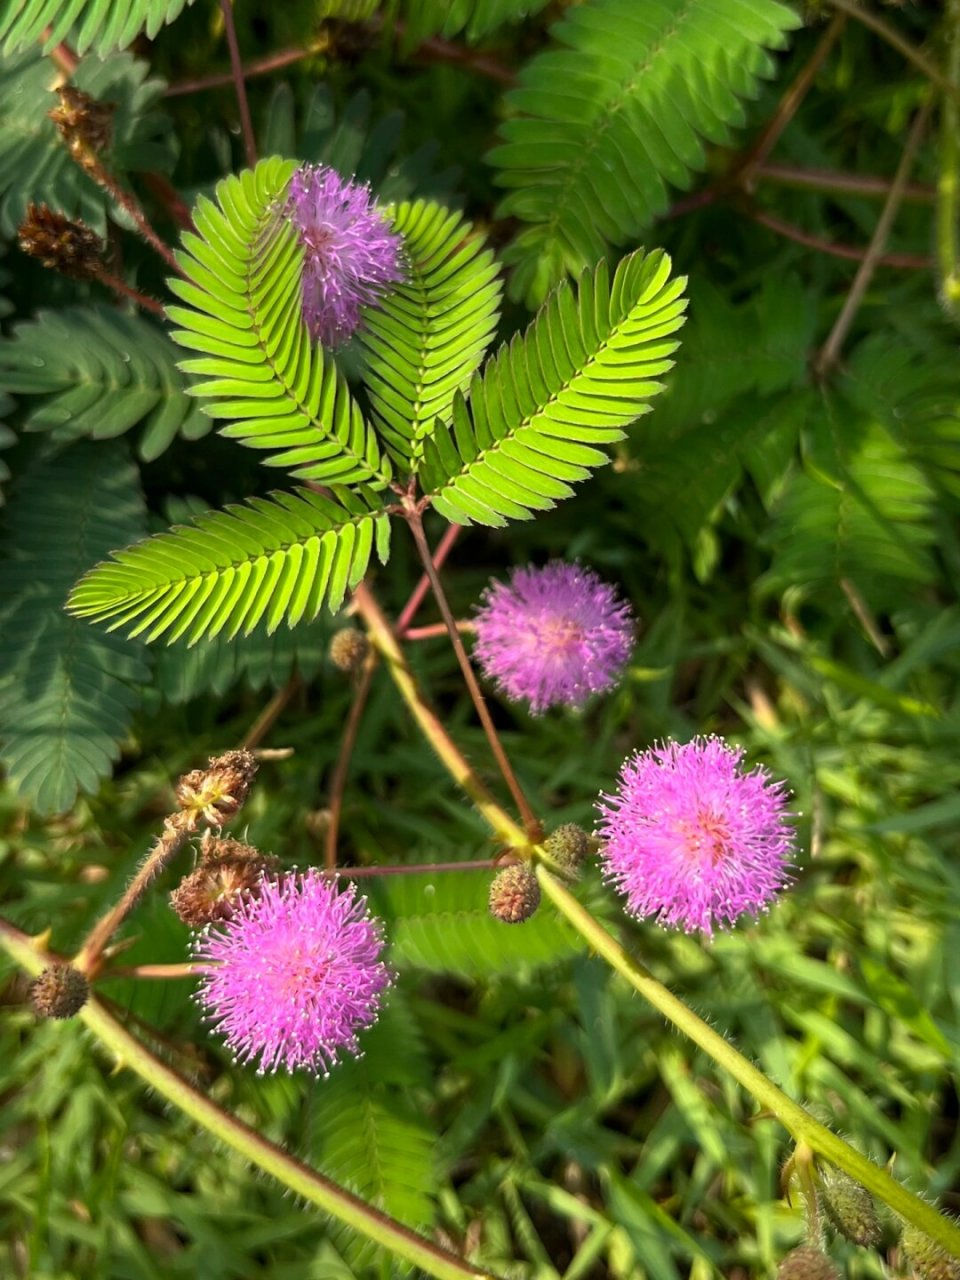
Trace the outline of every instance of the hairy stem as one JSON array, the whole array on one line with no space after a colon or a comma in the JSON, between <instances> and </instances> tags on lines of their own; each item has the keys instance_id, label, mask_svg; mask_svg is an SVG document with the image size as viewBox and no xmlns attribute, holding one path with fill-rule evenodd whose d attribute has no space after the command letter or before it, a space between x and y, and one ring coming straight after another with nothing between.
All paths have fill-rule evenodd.
<instances>
[{"instance_id":1,"label":"hairy stem","mask_svg":"<svg viewBox=\"0 0 960 1280\"><path fill-rule=\"evenodd\" d=\"M955 97L945 95L941 111L940 146L940 162L937 186L936 225L937 233L937 255L940 280L940 295L945 308L956 318L960 301L960 223L958 219L958 205L960 177L960 147L957 140L960 127L960 108ZM947 73L952 82L960 81L960 0L948 0L946 13Z\"/></svg>"},{"instance_id":2,"label":"hairy stem","mask_svg":"<svg viewBox=\"0 0 960 1280\"><path fill-rule=\"evenodd\" d=\"M91 996L77 1016L107 1049L165 1099L246 1160L290 1189L369 1239L438 1280L461 1280L465 1277L492 1280L491 1275L467 1263L370 1206L298 1160L216 1105L132 1036L96 997ZM0 944L21 966L35 976L45 967L49 959L35 941L6 923L0 921Z\"/></svg>"},{"instance_id":3,"label":"hairy stem","mask_svg":"<svg viewBox=\"0 0 960 1280\"><path fill-rule=\"evenodd\" d=\"M905 1219L920 1228L955 1257L960 1258L960 1228L894 1180L887 1171L874 1164L817 1121L773 1083L766 1076L620 946L616 939L541 862L537 864L537 873L543 892L591 947L622 975L660 1014L700 1048L779 1120L797 1141L805 1141L819 1155L844 1170ZM389 652L388 665L397 687L439 758L460 784L476 782L456 745L424 702L396 639L367 589L361 612L371 628L371 639ZM513 823L489 797L480 810L498 836ZM524 835L514 826L518 848Z\"/></svg>"},{"instance_id":4,"label":"hairy stem","mask_svg":"<svg viewBox=\"0 0 960 1280\"><path fill-rule=\"evenodd\" d=\"M122 296L130 299L139 307L162 317L166 315L164 306L158 300L140 292L128 284L120 277L105 269L101 269L97 272L96 279Z\"/></svg>"},{"instance_id":5,"label":"hairy stem","mask_svg":"<svg viewBox=\"0 0 960 1280\"><path fill-rule=\"evenodd\" d=\"M403 639L408 633L410 625L430 589L430 579L425 571L421 576L407 603L397 619L395 630L399 638ZM462 526L450 523L444 532L432 556L432 563L438 573L462 531Z\"/></svg>"},{"instance_id":6,"label":"hairy stem","mask_svg":"<svg viewBox=\"0 0 960 1280\"><path fill-rule=\"evenodd\" d=\"M888 237L902 200L902 192L907 182L928 121L933 99L929 99L915 116L888 195L866 253L835 323L814 365L815 372L823 378L837 362L844 342L883 253Z\"/></svg>"},{"instance_id":7,"label":"hairy stem","mask_svg":"<svg viewBox=\"0 0 960 1280\"><path fill-rule=\"evenodd\" d=\"M247 166L252 169L257 164L257 149L246 89L243 66L241 60L233 13L232 0L219 0L231 62L231 72L240 116Z\"/></svg>"},{"instance_id":8,"label":"hairy stem","mask_svg":"<svg viewBox=\"0 0 960 1280\"><path fill-rule=\"evenodd\" d=\"M499 805L448 734L436 714L424 699L392 629L369 588L362 582L353 593L357 614L364 620L371 641L381 654L393 679L422 731L453 778L473 802L497 838L512 849L525 850L530 846L527 835Z\"/></svg>"},{"instance_id":9,"label":"hairy stem","mask_svg":"<svg viewBox=\"0 0 960 1280\"><path fill-rule=\"evenodd\" d=\"M510 791L531 841L542 839L542 828L519 783L501 742L468 656L455 618L451 610L427 545L420 513L415 509L408 508L405 514L448 633L468 689L499 769Z\"/></svg>"}]
</instances>

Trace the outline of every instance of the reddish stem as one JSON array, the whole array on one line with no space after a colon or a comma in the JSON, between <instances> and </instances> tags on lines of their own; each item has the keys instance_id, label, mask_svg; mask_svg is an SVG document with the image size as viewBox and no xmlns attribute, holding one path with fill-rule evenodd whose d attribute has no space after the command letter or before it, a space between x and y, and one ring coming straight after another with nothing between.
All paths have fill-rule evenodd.
<instances>
[{"instance_id":1,"label":"reddish stem","mask_svg":"<svg viewBox=\"0 0 960 1280\"><path fill-rule=\"evenodd\" d=\"M430 579L425 571L421 576L408 601L398 618L394 629L399 638L404 638L409 632L409 627L430 588ZM462 526L451 524L446 529L432 556L432 562L437 572L441 569L462 531Z\"/></svg>"},{"instance_id":2,"label":"reddish stem","mask_svg":"<svg viewBox=\"0 0 960 1280\"><path fill-rule=\"evenodd\" d=\"M753 221L790 240L825 254L850 261L863 262L867 255L867 250L854 246L828 241L807 232L765 211L752 207L746 207L745 212ZM929 256L894 252L880 255L872 265L908 270L931 270L935 261Z\"/></svg>"},{"instance_id":3,"label":"reddish stem","mask_svg":"<svg viewBox=\"0 0 960 1280\"><path fill-rule=\"evenodd\" d=\"M247 164L248 168L254 168L257 162L257 153L256 144L245 83L243 66L241 60L233 13L232 0L221 0L220 4L231 63L231 73L239 110Z\"/></svg>"},{"instance_id":4,"label":"reddish stem","mask_svg":"<svg viewBox=\"0 0 960 1280\"><path fill-rule=\"evenodd\" d=\"M336 870L340 820L350 763L378 660L376 651L371 649L363 664L344 731L343 737L330 784L329 823L325 836L325 871L333 874Z\"/></svg>"},{"instance_id":5,"label":"reddish stem","mask_svg":"<svg viewBox=\"0 0 960 1280\"><path fill-rule=\"evenodd\" d=\"M132 300L140 307L162 317L165 316L165 308L158 300L140 292L111 272L102 268L97 274L96 278L101 282L119 294Z\"/></svg>"}]
</instances>

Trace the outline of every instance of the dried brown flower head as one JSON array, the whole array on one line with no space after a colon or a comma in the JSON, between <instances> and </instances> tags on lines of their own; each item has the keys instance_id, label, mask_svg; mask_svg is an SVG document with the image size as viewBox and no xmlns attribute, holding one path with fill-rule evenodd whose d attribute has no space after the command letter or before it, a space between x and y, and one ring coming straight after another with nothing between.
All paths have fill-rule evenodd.
<instances>
[{"instance_id":1,"label":"dried brown flower head","mask_svg":"<svg viewBox=\"0 0 960 1280\"><path fill-rule=\"evenodd\" d=\"M30 999L34 1010L39 1017L61 1019L73 1017L85 1005L89 992L89 986L86 978L80 971L65 963L57 963L43 970L30 986Z\"/></svg>"},{"instance_id":2,"label":"dried brown flower head","mask_svg":"<svg viewBox=\"0 0 960 1280\"><path fill-rule=\"evenodd\" d=\"M95 278L103 268L104 243L98 234L80 220L73 220L52 210L45 204L31 203L19 228L18 237L19 245L23 252L38 259L45 268L56 270L66 276L81 280Z\"/></svg>"},{"instance_id":3,"label":"dried brown flower head","mask_svg":"<svg viewBox=\"0 0 960 1280\"><path fill-rule=\"evenodd\" d=\"M238 749L210 758L208 769L191 771L180 778L176 788L176 797L180 809L192 815L197 826L202 822L210 826L218 826L233 819L245 801L258 767L256 759L250 751Z\"/></svg>"},{"instance_id":4,"label":"dried brown flower head","mask_svg":"<svg viewBox=\"0 0 960 1280\"><path fill-rule=\"evenodd\" d=\"M96 166L96 158L110 148L113 136L113 120L116 104L109 102L100 102L71 85L65 84L56 89L61 104L48 113L73 157L81 167L92 168Z\"/></svg>"},{"instance_id":5,"label":"dried brown flower head","mask_svg":"<svg viewBox=\"0 0 960 1280\"><path fill-rule=\"evenodd\" d=\"M206 833L201 843L201 863L170 895L171 906L180 919L193 928L201 928L213 921L228 918L243 895L255 892L264 873L277 867L278 859L263 854L253 846L228 838L217 839Z\"/></svg>"}]
</instances>

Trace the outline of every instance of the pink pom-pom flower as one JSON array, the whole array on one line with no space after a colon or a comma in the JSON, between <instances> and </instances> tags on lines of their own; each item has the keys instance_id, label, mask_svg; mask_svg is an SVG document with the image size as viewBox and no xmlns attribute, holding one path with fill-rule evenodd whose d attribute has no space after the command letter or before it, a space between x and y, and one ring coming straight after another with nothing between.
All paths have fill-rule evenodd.
<instances>
[{"instance_id":1,"label":"pink pom-pom flower","mask_svg":"<svg viewBox=\"0 0 960 1280\"><path fill-rule=\"evenodd\" d=\"M361 324L361 307L377 303L388 285L403 278L401 263L401 240L375 205L368 186L345 179L328 166L303 165L292 177L286 208L305 250L302 279L303 315L312 337L328 348L336 348L348 340Z\"/></svg>"},{"instance_id":2,"label":"pink pom-pom flower","mask_svg":"<svg viewBox=\"0 0 960 1280\"><path fill-rule=\"evenodd\" d=\"M714 737L699 737L686 744L663 743L629 757L621 768L618 792L600 797L598 834L603 843L599 852L605 876L626 899L626 910L638 919L651 917L659 924L711 936L715 927L729 927L742 915L758 916L790 882L790 862L795 850L795 831L788 812L786 787L760 766L748 772L741 767L744 752Z\"/></svg>"},{"instance_id":3,"label":"pink pom-pom flower","mask_svg":"<svg viewBox=\"0 0 960 1280\"><path fill-rule=\"evenodd\" d=\"M229 920L208 927L194 942L195 960L207 966L196 998L240 1062L256 1061L259 1074L282 1069L327 1074L343 1053L358 1054L358 1033L376 1022L383 993L393 979L390 971L380 958L385 945L380 924L368 914L365 900L352 884L343 889L315 869L262 880L257 892L242 899Z\"/></svg>"},{"instance_id":4,"label":"pink pom-pom flower","mask_svg":"<svg viewBox=\"0 0 960 1280\"><path fill-rule=\"evenodd\" d=\"M487 588L475 617L476 640L474 654L485 676L493 680L509 699L528 702L535 716L553 705L582 706L592 694L609 689L618 679L633 649L634 623L629 606L618 597L616 590L587 568L555 560L542 568L527 567L513 570L509 585L496 581Z\"/></svg>"}]
</instances>

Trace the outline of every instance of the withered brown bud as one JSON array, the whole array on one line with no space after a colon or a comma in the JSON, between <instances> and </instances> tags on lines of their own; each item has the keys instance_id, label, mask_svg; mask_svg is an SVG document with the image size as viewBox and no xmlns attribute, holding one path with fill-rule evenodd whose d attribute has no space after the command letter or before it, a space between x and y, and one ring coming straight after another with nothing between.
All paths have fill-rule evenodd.
<instances>
[{"instance_id":1,"label":"withered brown bud","mask_svg":"<svg viewBox=\"0 0 960 1280\"><path fill-rule=\"evenodd\" d=\"M192 928L201 928L213 921L228 918L244 895L255 891L264 873L276 868L279 862L276 858L262 854L254 847L229 838L215 839L207 833L201 843L201 865L183 880L170 896L171 906L180 919Z\"/></svg>"},{"instance_id":2,"label":"withered brown bud","mask_svg":"<svg viewBox=\"0 0 960 1280\"><path fill-rule=\"evenodd\" d=\"M34 1010L39 1017L61 1019L73 1017L85 1005L89 992L89 986L86 977L78 970L67 964L54 964L43 970L30 986L30 999Z\"/></svg>"},{"instance_id":3,"label":"withered brown bud","mask_svg":"<svg viewBox=\"0 0 960 1280\"><path fill-rule=\"evenodd\" d=\"M208 769L191 771L180 778L176 788L177 801L180 808L194 816L197 823L203 822L210 826L219 826L233 818L245 802L259 765L251 752L240 748L209 759Z\"/></svg>"},{"instance_id":4,"label":"withered brown bud","mask_svg":"<svg viewBox=\"0 0 960 1280\"><path fill-rule=\"evenodd\" d=\"M555 829L547 838L544 843L545 850L563 869L573 873L577 872L589 853L590 847L590 838L578 824L566 823Z\"/></svg>"},{"instance_id":5,"label":"withered brown bud","mask_svg":"<svg viewBox=\"0 0 960 1280\"><path fill-rule=\"evenodd\" d=\"M960 1260L954 1259L940 1246L924 1232L911 1224L905 1224L901 1238L901 1245L912 1267L917 1280L960 1280Z\"/></svg>"},{"instance_id":6,"label":"withered brown bud","mask_svg":"<svg viewBox=\"0 0 960 1280\"><path fill-rule=\"evenodd\" d=\"M113 120L116 104L109 102L100 102L71 85L65 84L56 89L61 104L48 113L73 157L82 167L89 168L96 166L96 157L109 149L113 136Z\"/></svg>"},{"instance_id":7,"label":"withered brown bud","mask_svg":"<svg viewBox=\"0 0 960 1280\"><path fill-rule=\"evenodd\" d=\"M357 672L369 654L369 642L366 635L356 628L349 627L338 630L331 639L329 650L330 661L340 670L348 673Z\"/></svg>"},{"instance_id":8,"label":"withered brown bud","mask_svg":"<svg viewBox=\"0 0 960 1280\"><path fill-rule=\"evenodd\" d=\"M781 1262L777 1272L777 1280L840 1280L840 1271L834 1262L822 1251L809 1245L805 1245L792 1250Z\"/></svg>"},{"instance_id":9,"label":"withered brown bud","mask_svg":"<svg viewBox=\"0 0 960 1280\"><path fill-rule=\"evenodd\" d=\"M868 1247L876 1247L882 1236L882 1228L873 1197L863 1186L843 1170L827 1165L819 1170L820 1198L829 1220L836 1231L853 1243Z\"/></svg>"},{"instance_id":10,"label":"withered brown bud","mask_svg":"<svg viewBox=\"0 0 960 1280\"><path fill-rule=\"evenodd\" d=\"M19 228L18 237L21 250L40 261L45 268L56 270L66 276L81 280L94 278L101 272L103 265L104 243L98 234L81 221L71 219L50 209L47 205L31 203Z\"/></svg>"},{"instance_id":11,"label":"withered brown bud","mask_svg":"<svg viewBox=\"0 0 960 1280\"><path fill-rule=\"evenodd\" d=\"M512 924L524 922L534 914L540 902L540 887L535 875L526 864L514 864L497 873L491 885L489 896L489 910L495 919Z\"/></svg>"}]
</instances>

